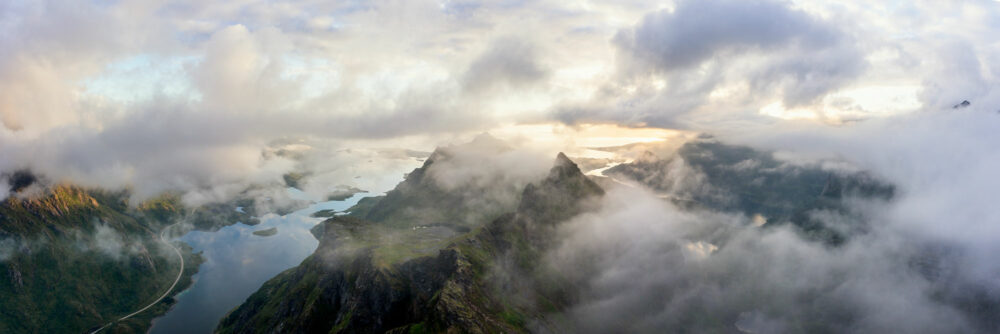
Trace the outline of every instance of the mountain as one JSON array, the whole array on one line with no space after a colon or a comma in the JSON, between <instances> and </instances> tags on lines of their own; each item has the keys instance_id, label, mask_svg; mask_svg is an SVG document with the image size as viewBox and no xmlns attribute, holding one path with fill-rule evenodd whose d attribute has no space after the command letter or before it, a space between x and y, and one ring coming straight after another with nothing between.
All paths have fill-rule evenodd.
<instances>
[{"instance_id":1,"label":"mountain","mask_svg":"<svg viewBox=\"0 0 1000 334\"><path fill-rule=\"evenodd\" d=\"M571 332L578 330L565 314L587 297L588 280L555 270L548 255L561 244L563 222L592 209L605 191L562 153L557 156L546 177L521 187L515 206L499 205L508 212L485 211L481 198L490 198L500 183L472 183L480 186L446 188L434 181L435 168L455 157L441 148L385 197L363 200L346 216L335 216L312 229L320 244L316 251L297 267L284 272L266 283L218 324L218 333L424 333L428 332L469 333ZM821 243L840 244L853 232L819 224L814 213L854 215L842 201L854 199L891 200L895 188L860 172L831 171L818 165L797 165L780 161L768 153L746 147L726 145L706 139L685 144L675 156L664 159L650 154L608 170L606 174L652 188L684 210L710 210L757 216L764 227L790 223Z\"/></svg>"},{"instance_id":2,"label":"mountain","mask_svg":"<svg viewBox=\"0 0 1000 334\"><path fill-rule=\"evenodd\" d=\"M425 161L423 165L407 174L404 180L383 196L364 198L358 204L347 210L351 216L375 223L372 228L351 229L352 242L342 247L366 247L370 245L381 245L374 249L374 258L381 263L391 263L422 255L432 255L447 244L450 239L459 237L517 207L526 180L511 180L499 176L500 171L486 171L487 167L483 166L483 171L471 171L466 165L474 165L511 150L507 144L484 133L466 144L438 148ZM464 177L455 181L454 173L461 173ZM322 229L326 225L319 225L316 229Z\"/></svg>"},{"instance_id":3,"label":"mountain","mask_svg":"<svg viewBox=\"0 0 1000 334\"><path fill-rule=\"evenodd\" d=\"M353 215L368 220L403 227L414 227L413 223L426 225L435 224L460 231L467 231L468 227L495 217L504 212L510 211L517 203L517 193L523 185L506 183L494 178L498 173L470 173L473 179L453 184L441 179L456 172L454 165L463 165L476 158L494 156L512 150L507 144L487 134L483 134L466 144L438 148L426 159L422 167L415 169L407 175L403 182L384 196L366 199L348 211ZM374 201L379 201L380 205L374 205Z\"/></svg>"},{"instance_id":4,"label":"mountain","mask_svg":"<svg viewBox=\"0 0 1000 334\"><path fill-rule=\"evenodd\" d=\"M766 225L794 224L811 237L835 244L842 242L847 235L867 229L858 218L852 220L858 222L847 230L824 225L812 216L824 212L853 215L844 204L843 199L852 199L887 201L894 196L895 188L863 172L841 171L824 168L818 164L795 164L775 159L773 154L743 146L727 145L711 139L702 139L689 142L682 146L674 157L660 158L648 152L633 162L616 166L605 171L604 175L644 185L668 197L680 206L728 212L742 213Z\"/></svg>"},{"instance_id":5,"label":"mountain","mask_svg":"<svg viewBox=\"0 0 1000 334\"><path fill-rule=\"evenodd\" d=\"M203 259L182 242L165 243L161 236L180 235L185 227L174 224L183 220L196 230L211 231L239 222L255 224L253 199L241 198L225 203L215 203L193 208L183 206L179 196L169 193L131 206L129 192L88 189L66 184L51 185L44 179L26 170L0 176L10 188L0 202L0 301L0 333L62 333L89 332L154 302L177 280L177 284L164 299L146 310L124 321L115 322L103 331L124 333L145 332L151 325L152 319L165 313L174 302L173 296L188 286ZM178 251L185 265L182 273Z\"/></svg>"},{"instance_id":6,"label":"mountain","mask_svg":"<svg viewBox=\"0 0 1000 334\"><path fill-rule=\"evenodd\" d=\"M413 197L436 193L440 190L423 182L429 167L447 156L445 150L439 150L393 191L350 216L338 216L325 221L315 231L321 241L318 249L300 265L268 281L244 303L222 320L218 328L219 333L255 333L274 332L297 333L362 333L379 332L402 333L443 332L461 333L526 332L529 326L546 326L545 314L571 302L562 288L544 272L534 270L544 250L549 247L555 225L583 211L582 202L603 195L603 190L581 173L578 167L561 153L546 178L524 187L516 207L494 219L467 226L470 230L450 238L447 244L432 254L380 259L380 251L402 245L357 242L377 232L405 239L408 232L423 230L419 225L437 221L438 217L459 217L459 224L472 224L461 219L477 208L469 199L459 200L453 194L441 194L444 202L458 206L443 209L445 214L426 220L413 216L406 226L398 217L419 201L433 201L435 197L420 199ZM517 298L517 288L509 278L514 270L532 278L527 284L538 288L538 298L528 301ZM424 244L408 242L401 246L420 249ZM508 271L495 270L509 264Z\"/></svg>"},{"instance_id":7,"label":"mountain","mask_svg":"<svg viewBox=\"0 0 1000 334\"><path fill-rule=\"evenodd\" d=\"M35 180L23 173L14 179L11 196L0 202L0 266L3 274L0 281L0 333L74 333L96 328L142 307L155 300L174 282L180 268L180 260L172 248L161 241L158 233L180 214L176 203L165 200L150 202L136 208L129 208L126 194L86 189L65 185L42 190L36 195L23 194ZM145 312L111 326L108 330L115 332L143 332L154 317L165 312L174 301L169 297ZM176 293L188 285L201 260L189 247L177 244L187 264L178 284L172 291Z\"/></svg>"}]
</instances>

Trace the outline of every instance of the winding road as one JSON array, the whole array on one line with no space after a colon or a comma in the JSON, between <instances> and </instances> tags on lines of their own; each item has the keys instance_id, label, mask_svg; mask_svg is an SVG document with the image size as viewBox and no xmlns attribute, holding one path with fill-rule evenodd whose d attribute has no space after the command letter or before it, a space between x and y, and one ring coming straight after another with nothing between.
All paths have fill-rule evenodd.
<instances>
[{"instance_id":1,"label":"winding road","mask_svg":"<svg viewBox=\"0 0 1000 334\"><path fill-rule=\"evenodd\" d=\"M179 223L175 223L164 228L160 233L160 237L161 241L173 249L177 255L180 261L180 269L174 281L168 289L158 298L144 307L134 312L107 323L103 326L89 333L91 334L95 334L115 323L125 320L138 314L148 309L163 300L176 286L183 274L184 270L184 260L179 248L176 247L167 240L165 233L172 227Z\"/></svg>"}]
</instances>

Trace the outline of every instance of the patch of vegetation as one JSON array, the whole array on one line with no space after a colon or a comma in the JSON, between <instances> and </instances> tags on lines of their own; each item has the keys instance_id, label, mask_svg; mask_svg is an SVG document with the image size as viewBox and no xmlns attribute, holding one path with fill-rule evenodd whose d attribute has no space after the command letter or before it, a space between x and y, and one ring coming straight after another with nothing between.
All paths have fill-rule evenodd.
<instances>
[{"instance_id":1,"label":"patch of vegetation","mask_svg":"<svg viewBox=\"0 0 1000 334\"><path fill-rule=\"evenodd\" d=\"M327 201L343 201L355 195L355 194L365 192L364 190L354 187L343 186L339 186L337 190L327 195Z\"/></svg>"},{"instance_id":2,"label":"patch of vegetation","mask_svg":"<svg viewBox=\"0 0 1000 334\"><path fill-rule=\"evenodd\" d=\"M520 328L523 328L527 322L524 315L516 311L508 310L501 313L500 315L502 319L513 326Z\"/></svg>"},{"instance_id":3,"label":"patch of vegetation","mask_svg":"<svg viewBox=\"0 0 1000 334\"><path fill-rule=\"evenodd\" d=\"M349 208L348 208L347 212L352 216L359 217L366 217L370 212L385 196L374 196L370 197L366 197L359 200L356 204Z\"/></svg>"},{"instance_id":4,"label":"patch of vegetation","mask_svg":"<svg viewBox=\"0 0 1000 334\"><path fill-rule=\"evenodd\" d=\"M272 236L277 234L279 232L278 231L277 227L272 227L272 228L261 230L253 231L252 234L257 236L266 237Z\"/></svg>"},{"instance_id":5,"label":"patch of vegetation","mask_svg":"<svg viewBox=\"0 0 1000 334\"><path fill-rule=\"evenodd\" d=\"M337 211L329 209L324 209L311 214L311 217L320 218L329 218L334 217L337 213Z\"/></svg>"},{"instance_id":6,"label":"patch of vegetation","mask_svg":"<svg viewBox=\"0 0 1000 334\"><path fill-rule=\"evenodd\" d=\"M197 230L206 231L215 231L223 227L231 225L238 222L252 226L260 223L260 219L251 215L254 210L254 204L253 199L243 198L228 202L207 204L203 206L190 211L185 218L192 223Z\"/></svg>"}]
</instances>

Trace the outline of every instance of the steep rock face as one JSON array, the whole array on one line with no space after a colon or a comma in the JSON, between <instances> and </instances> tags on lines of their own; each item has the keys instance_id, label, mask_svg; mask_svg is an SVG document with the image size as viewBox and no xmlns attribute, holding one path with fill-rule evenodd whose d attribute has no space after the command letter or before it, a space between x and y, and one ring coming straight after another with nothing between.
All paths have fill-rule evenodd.
<instances>
[{"instance_id":1,"label":"steep rock face","mask_svg":"<svg viewBox=\"0 0 1000 334\"><path fill-rule=\"evenodd\" d=\"M431 256L461 236L477 229L500 216L517 208L526 184L543 179L545 173L511 173L491 164L511 152L511 148L501 141L484 134L467 144L437 148L422 166L413 170L394 189L379 197L365 198L348 210L351 216L360 218L372 223L348 228L341 224L331 224L341 230L343 244L340 248L372 248L372 258L381 266L388 266L421 256ZM316 229L325 229L328 224L320 224Z\"/></svg>"},{"instance_id":2,"label":"steep rock face","mask_svg":"<svg viewBox=\"0 0 1000 334\"><path fill-rule=\"evenodd\" d=\"M425 318L430 309L424 308L441 288L448 277L455 274L455 252L442 251L439 256L416 259L399 266L392 271L383 270L373 265L370 254L357 254L330 259L322 255L313 255L298 267L285 272L271 280L221 323L220 332L280 332L303 333L327 332L334 329L347 333L383 332Z\"/></svg>"},{"instance_id":3,"label":"steep rock face","mask_svg":"<svg viewBox=\"0 0 1000 334\"><path fill-rule=\"evenodd\" d=\"M557 223L578 213L577 205L581 198L603 194L603 190L591 180L585 177L575 163L568 159L563 153L559 153L554 166L551 170L549 175L538 187L530 183L525 189L518 210L518 215L524 219L529 219L547 223Z\"/></svg>"},{"instance_id":4,"label":"steep rock face","mask_svg":"<svg viewBox=\"0 0 1000 334\"><path fill-rule=\"evenodd\" d=\"M571 161L560 153L547 179L525 188L518 209L458 238L435 255L419 257L386 267L374 263L370 248L343 248L342 241L350 230L377 223L350 217L334 217L313 232L321 236L320 248L298 267L289 270L272 279L220 323L219 333L361 333L388 332L513 333L526 331L529 321L542 318L540 306L507 300L504 278L496 275L500 259L517 258L524 271L530 271L552 227L582 210L581 201L603 194L603 190L583 175Z\"/></svg>"}]
</instances>

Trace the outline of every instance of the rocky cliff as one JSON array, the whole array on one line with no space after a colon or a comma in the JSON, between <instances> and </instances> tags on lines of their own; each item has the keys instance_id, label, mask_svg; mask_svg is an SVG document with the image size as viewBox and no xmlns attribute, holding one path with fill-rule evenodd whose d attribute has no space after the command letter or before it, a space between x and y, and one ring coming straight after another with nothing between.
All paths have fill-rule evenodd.
<instances>
[{"instance_id":1,"label":"rocky cliff","mask_svg":"<svg viewBox=\"0 0 1000 334\"><path fill-rule=\"evenodd\" d=\"M561 154L545 180L526 186L516 209L451 239L450 243L433 254L392 263L377 261L373 256L382 245L370 244L359 246L351 241L362 231L375 229L383 233L390 232L380 228L382 223L351 217L336 217L324 222L318 232L321 242L316 252L297 267L289 270L269 281L243 304L222 320L218 328L219 333L369 333L377 332L406 333L435 332L468 333L524 332L533 326L549 326L551 321L544 319L545 313L568 301L555 289L539 289L542 293L531 300L516 298L516 283L544 287L552 282L545 279L545 273L535 272L535 266L555 225L583 210L583 202L603 194L603 190L583 175L574 163ZM370 217L370 212L394 212L393 202L382 199L361 217ZM540 279L527 282L511 282L508 271L519 271ZM410 175L404 184L422 176L419 169Z\"/></svg>"}]
</instances>

